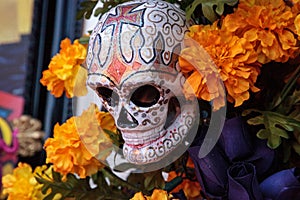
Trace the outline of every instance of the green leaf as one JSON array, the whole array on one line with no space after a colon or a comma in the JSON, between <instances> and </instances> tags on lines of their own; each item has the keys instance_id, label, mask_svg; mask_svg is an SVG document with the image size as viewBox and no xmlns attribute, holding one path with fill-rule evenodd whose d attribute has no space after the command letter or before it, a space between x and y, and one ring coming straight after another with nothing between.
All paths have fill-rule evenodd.
<instances>
[{"instance_id":1,"label":"green leaf","mask_svg":"<svg viewBox=\"0 0 300 200\"><path fill-rule=\"evenodd\" d=\"M195 0L191 5L186 8L186 17L188 21L190 20L193 14L198 6L201 5L203 14L209 21L213 23L218 17L217 14L220 16L223 14L224 10L224 5L226 4L230 6L234 6L238 1L239 0ZM215 8L217 10L214 10L214 6Z\"/></svg>"},{"instance_id":2,"label":"green leaf","mask_svg":"<svg viewBox=\"0 0 300 200\"><path fill-rule=\"evenodd\" d=\"M94 12L94 16L96 17L100 15L102 12L103 14L102 8L96 8Z\"/></svg>"},{"instance_id":3,"label":"green leaf","mask_svg":"<svg viewBox=\"0 0 300 200\"><path fill-rule=\"evenodd\" d=\"M83 18L84 16L87 19L89 19L91 16L96 5L97 5L98 1L84 0L86 1L81 2L80 4L80 8L77 13L76 18L78 20Z\"/></svg>"},{"instance_id":4,"label":"green leaf","mask_svg":"<svg viewBox=\"0 0 300 200\"><path fill-rule=\"evenodd\" d=\"M270 135L268 139L267 145L272 149L274 149L278 147L281 143L281 139L280 136L274 135Z\"/></svg>"},{"instance_id":5,"label":"green leaf","mask_svg":"<svg viewBox=\"0 0 300 200\"><path fill-rule=\"evenodd\" d=\"M118 147L125 142L123 140L120 133L116 133L111 131L107 129L103 129L106 134L108 134L108 135L112 141L114 145L116 145Z\"/></svg>"},{"instance_id":6,"label":"green leaf","mask_svg":"<svg viewBox=\"0 0 300 200\"><path fill-rule=\"evenodd\" d=\"M117 6L118 4L123 3L131 0L101 0L102 4L102 7L99 7L95 9L94 15L95 17L100 16L108 11L113 7Z\"/></svg>"},{"instance_id":7,"label":"green leaf","mask_svg":"<svg viewBox=\"0 0 300 200\"><path fill-rule=\"evenodd\" d=\"M285 130L275 127L270 127L269 129L271 133L271 134L279 136L284 138L287 139L289 138L289 136Z\"/></svg>"},{"instance_id":8,"label":"green leaf","mask_svg":"<svg viewBox=\"0 0 300 200\"><path fill-rule=\"evenodd\" d=\"M89 42L90 37L88 36L81 36L83 37L79 38L78 42L79 40L79 44L80 43L84 45L84 44L88 44Z\"/></svg>"},{"instance_id":9,"label":"green leaf","mask_svg":"<svg viewBox=\"0 0 300 200\"><path fill-rule=\"evenodd\" d=\"M52 169L52 174L53 180L57 182L61 182L62 180L61 181L62 178L60 173L56 172Z\"/></svg>"},{"instance_id":10,"label":"green leaf","mask_svg":"<svg viewBox=\"0 0 300 200\"><path fill-rule=\"evenodd\" d=\"M154 189L155 188L163 189L165 185L165 182L162 175L162 173L159 169L159 171L152 173L154 172L144 174L145 178L144 184L145 188L149 191Z\"/></svg>"},{"instance_id":11,"label":"green leaf","mask_svg":"<svg viewBox=\"0 0 300 200\"><path fill-rule=\"evenodd\" d=\"M110 186L111 185L115 184L116 187L123 187L133 191L143 191L143 193L145 192L135 185L134 184L134 183L128 181L124 181L124 180L117 176L108 168L104 168L100 170L103 173L104 177L108 178L110 182Z\"/></svg>"},{"instance_id":12,"label":"green leaf","mask_svg":"<svg viewBox=\"0 0 300 200\"><path fill-rule=\"evenodd\" d=\"M264 117L262 115L258 115L260 116L257 116L248 120L247 119L248 124L253 125L257 125L264 124Z\"/></svg>"},{"instance_id":13,"label":"green leaf","mask_svg":"<svg viewBox=\"0 0 300 200\"><path fill-rule=\"evenodd\" d=\"M268 138L270 134L270 132L265 129L262 129L257 132L257 137L261 139L268 139Z\"/></svg>"},{"instance_id":14,"label":"green leaf","mask_svg":"<svg viewBox=\"0 0 300 200\"><path fill-rule=\"evenodd\" d=\"M46 179L39 175L37 175L36 179L39 183L43 185L41 189L44 195L45 194L51 189L51 191L44 199L48 200L52 200L56 194L60 193L62 195L62 199L69 197L76 197L77 199L81 199L82 194L88 193L86 192L93 193L97 191L91 189L89 183L89 177L82 179L77 178L76 176L72 174L68 174L67 176L67 180L63 181L61 180L61 176L59 173L52 171L52 176L54 180L50 180Z\"/></svg>"},{"instance_id":15,"label":"green leaf","mask_svg":"<svg viewBox=\"0 0 300 200\"><path fill-rule=\"evenodd\" d=\"M281 143L281 138L287 139L291 138L290 137L288 133L300 128L300 121L297 120L289 116L283 115L276 112L268 111L260 111L252 109L244 113L245 115L254 112L260 113L261 114L246 121L251 125L264 125L265 129L262 129L257 132L257 137L261 139L267 139L268 141L267 143L269 147L273 149L278 147Z\"/></svg>"},{"instance_id":16,"label":"green leaf","mask_svg":"<svg viewBox=\"0 0 300 200\"><path fill-rule=\"evenodd\" d=\"M252 113L253 112L260 113L261 114L264 112L256 109L246 109L248 110L244 110L242 113L242 116L246 116Z\"/></svg>"},{"instance_id":17,"label":"green leaf","mask_svg":"<svg viewBox=\"0 0 300 200\"><path fill-rule=\"evenodd\" d=\"M203 4L202 7L202 11L204 16L211 22L213 22L217 20L218 18L218 17L213 8L214 7L209 6L211 5Z\"/></svg>"}]
</instances>

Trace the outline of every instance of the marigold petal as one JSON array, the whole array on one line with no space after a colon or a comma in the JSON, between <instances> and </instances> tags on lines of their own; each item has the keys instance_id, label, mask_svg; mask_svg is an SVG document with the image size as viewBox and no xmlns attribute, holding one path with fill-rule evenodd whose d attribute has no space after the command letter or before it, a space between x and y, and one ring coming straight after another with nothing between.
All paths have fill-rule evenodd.
<instances>
[{"instance_id":1,"label":"marigold petal","mask_svg":"<svg viewBox=\"0 0 300 200\"><path fill-rule=\"evenodd\" d=\"M300 14L299 14L295 17L294 24L296 29L296 33L298 36L299 41L300 39Z\"/></svg>"},{"instance_id":2,"label":"marigold petal","mask_svg":"<svg viewBox=\"0 0 300 200\"><path fill-rule=\"evenodd\" d=\"M258 30L253 28L249 30L244 33L243 37L249 41L252 41L250 42L257 40L258 38Z\"/></svg>"},{"instance_id":3,"label":"marigold petal","mask_svg":"<svg viewBox=\"0 0 300 200\"><path fill-rule=\"evenodd\" d=\"M134 198L129 199L132 200L145 200L146 199L143 194L142 192L137 192L139 193L134 193L136 194L132 197Z\"/></svg>"},{"instance_id":4,"label":"marigold petal","mask_svg":"<svg viewBox=\"0 0 300 200\"><path fill-rule=\"evenodd\" d=\"M156 199L159 200L157 199L162 200L169 200L169 196L167 192L163 190L157 189L155 189L152 194L151 197L151 199L156 200Z\"/></svg>"}]
</instances>

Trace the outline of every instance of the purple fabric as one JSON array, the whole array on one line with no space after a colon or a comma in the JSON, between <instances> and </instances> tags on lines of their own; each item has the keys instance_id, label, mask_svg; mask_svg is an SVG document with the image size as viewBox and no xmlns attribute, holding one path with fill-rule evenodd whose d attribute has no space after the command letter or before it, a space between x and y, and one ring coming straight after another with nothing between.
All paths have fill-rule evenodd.
<instances>
[{"instance_id":1,"label":"purple fabric","mask_svg":"<svg viewBox=\"0 0 300 200\"><path fill-rule=\"evenodd\" d=\"M256 177L256 173L255 166L250 163L242 162L240 163L236 163L231 166L230 167L227 172L228 176L228 199L233 200L241 200L239 199L248 200L262 200L262 195L260 191L258 182Z\"/></svg>"},{"instance_id":2,"label":"purple fabric","mask_svg":"<svg viewBox=\"0 0 300 200\"><path fill-rule=\"evenodd\" d=\"M198 154L199 154L200 146L195 146L188 149L191 158L194 162L196 173L197 178L200 184L202 189L209 198L216 199L222 199L226 194L227 182L227 178L226 171L229 166L229 164L226 157L218 146L215 146L213 149L206 157L199 159Z\"/></svg>"},{"instance_id":3,"label":"purple fabric","mask_svg":"<svg viewBox=\"0 0 300 200\"><path fill-rule=\"evenodd\" d=\"M250 134L248 132L244 122L243 121L241 117L237 117L230 119L226 120L222 133L218 142L223 149L228 158L232 161L236 161L244 158L252 154L253 152L252 138Z\"/></svg>"},{"instance_id":4,"label":"purple fabric","mask_svg":"<svg viewBox=\"0 0 300 200\"><path fill-rule=\"evenodd\" d=\"M267 178L260 184L260 188L264 197L267 198L275 200L296 199L300 199L300 172L299 168L291 168L293 169L288 169L280 171Z\"/></svg>"},{"instance_id":5,"label":"purple fabric","mask_svg":"<svg viewBox=\"0 0 300 200\"><path fill-rule=\"evenodd\" d=\"M268 173L271 168L274 161L275 155L275 151L266 146L266 142L256 137L255 134L251 135L248 131L248 127L245 121L240 117L236 117L226 121L220 138L218 142L224 151L226 155L232 162L245 161L249 162L255 165L257 174L259 177L263 177L267 173Z\"/></svg>"},{"instance_id":6,"label":"purple fabric","mask_svg":"<svg viewBox=\"0 0 300 200\"><path fill-rule=\"evenodd\" d=\"M274 172L275 166L275 151L268 147L265 140L262 140L257 138L253 143L254 148L253 149L253 154L243 160L253 164L255 165L257 177L262 178L264 178Z\"/></svg>"},{"instance_id":7,"label":"purple fabric","mask_svg":"<svg viewBox=\"0 0 300 200\"><path fill-rule=\"evenodd\" d=\"M259 139L254 135L250 135L246 124L241 117L237 117L225 121L221 136L217 144L209 154L205 157L200 159L198 156L200 148L202 144L201 140L188 150L194 163L197 177L204 192L209 198L216 199L262 199L262 195L259 188L257 177L264 177L269 172L272 167L275 155L274 150L272 150L266 146L266 142Z\"/></svg>"}]
</instances>

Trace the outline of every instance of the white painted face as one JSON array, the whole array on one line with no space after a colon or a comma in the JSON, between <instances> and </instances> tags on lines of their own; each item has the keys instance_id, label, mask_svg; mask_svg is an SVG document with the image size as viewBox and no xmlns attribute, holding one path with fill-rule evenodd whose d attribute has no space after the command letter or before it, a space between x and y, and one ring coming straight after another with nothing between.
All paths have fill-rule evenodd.
<instances>
[{"instance_id":1,"label":"white painted face","mask_svg":"<svg viewBox=\"0 0 300 200\"><path fill-rule=\"evenodd\" d=\"M123 149L123 154L128 161L139 165L156 162L168 155L183 142L197 118L198 112L197 99L189 100L185 99L183 92L183 84L185 79L181 73L177 63L182 43L187 26L184 13L174 5L163 1L132 1L117 6L101 17L98 23L91 34L87 59L89 71L88 85L97 92L104 107L112 114L125 142Z\"/></svg>"}]
</instances>

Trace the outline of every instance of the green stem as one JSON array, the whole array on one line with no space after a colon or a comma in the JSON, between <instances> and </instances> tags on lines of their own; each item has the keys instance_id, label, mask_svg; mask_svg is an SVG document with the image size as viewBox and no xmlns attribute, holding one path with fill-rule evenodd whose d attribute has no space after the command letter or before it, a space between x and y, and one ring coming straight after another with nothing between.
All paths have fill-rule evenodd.
<instances>
[{"instance_id":1,"label":"green stem","mask_svg":"<svg viewBox=\"0 0 300 200\"><path fill-rule=\"evenodd\" d=\"M101 171L103 172L104 176L110 178L108 179L112 179L117 182L120 186L127 187L129 189L136 191L136 192L141 191L144 193L146 192L142 190L142 189L135 186L125 181L119 177L115 175L112 171L106 168L103 168Z\"/></svg>"},{"instance_id":2,"label":"green stem","mask_svg":"<svg viewBox=\"0 0 300 200\"><path fill-rule=\"evenodd\" d=\"M290 78L289 80L282 90L282 92L278 98L277 100L272 103L271 110L278 106L288 95L300 76L300 65L299 65L296 70Z\"/></svg>"}]
</instances>

